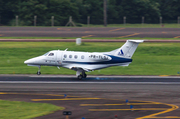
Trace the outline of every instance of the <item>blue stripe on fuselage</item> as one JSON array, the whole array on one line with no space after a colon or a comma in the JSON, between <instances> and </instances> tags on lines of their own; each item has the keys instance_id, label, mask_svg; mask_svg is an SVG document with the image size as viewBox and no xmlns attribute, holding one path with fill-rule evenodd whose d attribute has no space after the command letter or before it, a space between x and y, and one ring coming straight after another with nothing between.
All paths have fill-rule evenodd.
<instances>
[{"instance_id":1,"label":"blue stripe on fuselage","mask_svg":"<svg viewBox=\"0 0 180 119\"><path fill-rule=\"evenodd\" d=\"M112 58L111 60L107 61L92 62L84 62L70 61L63 61L63 63L68 63L81 64L87 64L91 65L104 64L110 64L123 63L132 62L132 59L123 58L109 55L108 56Z\"/></svg>"}]
</instances>

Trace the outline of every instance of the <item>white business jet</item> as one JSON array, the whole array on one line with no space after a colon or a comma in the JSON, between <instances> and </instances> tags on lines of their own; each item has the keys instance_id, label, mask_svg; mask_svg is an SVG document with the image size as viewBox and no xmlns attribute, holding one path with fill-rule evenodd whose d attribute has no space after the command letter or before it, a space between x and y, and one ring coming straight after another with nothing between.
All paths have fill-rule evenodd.
<instances>
[{"instance_id":1,"label":"white business jet","mask_svg":"<svg viewBox=\"0 0 180 119\"><path fill-rule=\"evenodd\" d=\"M72 70L76 71L76 75L78 78L79 79L86 78L86 76L87 76L85 72L89 72L95 70L97 70L113 66L128 66L132 61L131 57L132 57L138 45L138 44L143 42L143 40L127 40L125 44L122 47L112 51L108 52L80 52L74 51L60 50L56 50L50 51L45 54L41 56L36 57L25 61L24 63L28 65L29 66L35 66L39 68L37 75L39 75L41 74L40 69L41 66L54 66L67 68Z\"/></svg>"}]
</instances>

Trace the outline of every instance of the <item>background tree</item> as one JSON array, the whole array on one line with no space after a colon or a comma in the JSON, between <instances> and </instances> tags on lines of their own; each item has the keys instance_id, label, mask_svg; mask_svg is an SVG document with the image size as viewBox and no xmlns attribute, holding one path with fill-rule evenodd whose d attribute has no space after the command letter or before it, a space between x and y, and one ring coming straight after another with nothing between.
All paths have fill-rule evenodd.
<instances>
[{"instance_id":1,"label":"background tree","mask_svg":"<svg viewBox=\"0 0 180 119\"><path fill-rule=\"evenodd\" d=\"M143 16L144 16L146 20L146 23L157 23L159 18L161 15L159 7L159 3L155 1L151 0L122 0L121 4L122 8L122 11L120 12L119 13L120 16L126 16L128 21L126 22L131 23L136 23L141 22L142 15Z\"/></svg>"},{"instance_id":2,"label":"background tree","mask_svg":"<svg viewBox=\"0 0 180 119\"><path fill-rule=\"evenodd\" d=\"M19 17L19 25L28 25L32 26L34 22L34 16L37 15L37 25L46 26L51 26L51 16L54 16L54 24L60 26L64 26L68 21L70 16L72 16L74 23L82 23L87 24L87 16L91 16L91 24L103 24L103 0L7 0L0 0L0 24L5 25L15 25L15 16L18 15ZM112 24L123 23L123 16L127 16L127 23L141 23L142 16L146 17L145 18L145 23L159 23L159 17L161 16L163 17L163 21L167 22L171 22L177 23L177 17L180 16L180 0L107 0L108 2L107 9L107 13L108 23Z\"/></svg>"},{"instance_id":3,"label":"background tree","mask_svg":"<svg viewBox=\"0 0 180 119\"><path fill-rule=\"evenodd\" d=\"M162 16L164 20L162 21L167 20L164 22L169 22L170 23L173 18L175 21L174 22L178 21L176 20L178 16L180 16L180 0L160 0L159 2Z\"/></svg>"}]
</instances>

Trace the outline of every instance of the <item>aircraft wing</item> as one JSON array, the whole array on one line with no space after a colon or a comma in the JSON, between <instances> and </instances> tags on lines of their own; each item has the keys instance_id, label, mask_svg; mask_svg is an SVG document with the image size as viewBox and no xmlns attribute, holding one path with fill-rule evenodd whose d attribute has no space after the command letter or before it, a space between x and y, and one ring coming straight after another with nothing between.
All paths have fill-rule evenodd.
<instances>
[{"instance_id":1,"label":"aircraft wing","mask_svg":"<svg viewBox=\"0 0 180 119\"><path fill-rule=\"evenodd\" d=\"M77 66L73 67L70 67L71 70L75 70L76 71L80 70L88 72L91 72L93 70L81 67L75 67Z\"/></svg>"}]
</instances>

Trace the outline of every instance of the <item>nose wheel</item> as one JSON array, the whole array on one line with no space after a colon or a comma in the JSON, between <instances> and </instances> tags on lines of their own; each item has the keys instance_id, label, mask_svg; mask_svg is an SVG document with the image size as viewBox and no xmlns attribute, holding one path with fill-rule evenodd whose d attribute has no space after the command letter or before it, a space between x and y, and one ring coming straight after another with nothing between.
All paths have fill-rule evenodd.
<instances>
[{"instance_id":1,"label":"nose wheel","mask_svg":"<svg viewBox=\"0 0 180 119\"><path fill-rule=\"evenodd\" d=\"M37 75L41 75L41 71L40 73L38 70Z\"/></svg>"},{"instance_id":2,"label":"nose wheel","mask_svg":"<svg viewBox=\"0 0 180 119\"><path fill-rule=\"evenodd\" d=\"M37 75L41 75L40 69L41 67L40 66L38 67L39 69L37 73Z\"/></svg>"}]
</instances>

